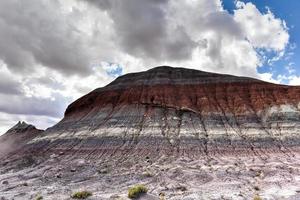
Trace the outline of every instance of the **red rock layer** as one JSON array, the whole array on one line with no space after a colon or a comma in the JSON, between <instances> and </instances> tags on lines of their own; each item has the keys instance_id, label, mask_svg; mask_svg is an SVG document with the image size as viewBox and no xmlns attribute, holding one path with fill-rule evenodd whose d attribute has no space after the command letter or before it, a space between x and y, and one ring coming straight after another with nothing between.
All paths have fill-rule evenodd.
<instances>
[{"instance_id":1,"label":"red rock layer","mask_svg":"<svg viewBox=\"0 0 300 200\"><path fill-rule=\"evenodd\" d=\"M243 81L235 80L232 76L229 83L228 78L225 76L217 82L199 83L193 84L192 80L186 84L160 84L146 85L148 84L132 85L119 89L114 89L110 90L106 88L96 90L77 100L68 107L65 113L65 120L80 118L92 112L98 113L98 109L108 106L116 107L117 106L139 104L174 108L179 109L184 109L203 114L216 112L233 113L239 115L249 112L254 113L276 105L289 104L298 107L300 100L300 87L295 87L282 85L278 85L255 80ZM109 85L114 85L114 82Z\"/></svg>"}]
</instances>

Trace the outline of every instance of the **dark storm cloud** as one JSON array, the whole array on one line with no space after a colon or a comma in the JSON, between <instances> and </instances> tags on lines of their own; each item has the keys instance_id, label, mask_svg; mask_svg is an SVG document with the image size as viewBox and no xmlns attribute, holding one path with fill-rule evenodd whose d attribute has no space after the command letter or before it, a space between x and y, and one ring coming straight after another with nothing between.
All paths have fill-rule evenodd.
<instances>
[{"instance_id":1,"label":"dark storm cloud","mask_svg":"<svg viewBox=\"0 0 300 200\"><path fill-rule=\"evenodd\" d=\"M0 73L0 94L1 94L18 95L22 93L21 86L20 87L20 82L12 80L9 76L8 78L5 74Z\"/></svg>"},{"instance_id":2,"label":"dark storm cloud","mask_svg":"<svg viewBox=\"0 0 300 200\"><path fill-rule=\"evenodd\" d=\"M168 21L166 10L168 2L168 0L130 0L126 1L122 0L88 0L88 2L99 7L102 10L106 10L114 22L114 26L116 37L121 49L125 52L134 56L146 59L150 58L158 61L165 60L184 60L190 58L192 51L197 45L188 35L183 27L171 27Z\"/></svg>"},{"instance_id":3,"label":"dark storm cloud","mask_svg":"<svg viewBox=\"0 0 300 200\"><path fill-rule=\"evenodd\" d=\"M85 44L82 40L81 34L75 25L77 14L75 9L72 13L67 15L60 10L61 6L59 1L32 0L29 2L21 0L11 0L7 1L0 1L0 59L6 63L9 69L19 73L26 72L31 72L38 65L42 65L59 71L66 74L75 74L73 73L85 74L89 72L88 67L89 61L88 56L85 51Z\"/></svg>"}]
</instances>

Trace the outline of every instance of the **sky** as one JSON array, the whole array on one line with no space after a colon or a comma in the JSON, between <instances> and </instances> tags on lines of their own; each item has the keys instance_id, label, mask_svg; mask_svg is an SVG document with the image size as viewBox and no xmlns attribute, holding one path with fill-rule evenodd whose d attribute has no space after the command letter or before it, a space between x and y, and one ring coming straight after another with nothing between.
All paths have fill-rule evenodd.
<instances>
[{"instance_id":1,"label":"sky","mask_svg":"<svg viewBox=\"0 0 300 200\"><path fill-rule=\"evenodd\" d=\"M66 107L74 100L96 88L104 86L122 74L146 70L156 66L163 65L192 68L207 71L253 77L271 82L292 85L300 85L300 32L299 15L300 0L277 1L279 0L183 0L177 1L163 0L10 0L0 2L0 135L19 121L25 121L43 129L53 125L62 119Z\"/></svg>"}]
</instances>

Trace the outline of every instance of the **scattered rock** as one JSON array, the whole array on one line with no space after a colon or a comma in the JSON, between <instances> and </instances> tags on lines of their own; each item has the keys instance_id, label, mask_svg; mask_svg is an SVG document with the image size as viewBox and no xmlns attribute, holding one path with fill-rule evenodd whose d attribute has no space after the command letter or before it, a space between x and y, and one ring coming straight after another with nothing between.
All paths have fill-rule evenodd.
<instances>
[{"instance_id":1,"label":"scattered rock","mask_svg":"<svg viewBox=\"0 0 300 200\"><path fill-rule=\"evenodd\" d=\"M3 183L1 184L7 185L10 183L6 180L1 182Z\"/></svg>"},{"instance_id":2,"label":"scattered rock","mask_svg":"<svg viewBox=\"0 0 300 200\"><path fill-rule=\"evenodd\" d=\"M149 178L149 177L153 177L153 174L149 171L148 170L142 174L144 175L142 176Z\"/></svg>"},{"instance_id":3,"label":"scattered rock","mask_svg":"<svg viewBox=\"0 0 300 200\"><path fill-rule=\"evenodd\" d=\"M109 199L110 200L121 200L122 198L118 195L115 194L115 195L110 196Z\"/></svg>"},{"instance_id":4,"label":"scattered rock","mask_svg":"<svg viewBox=\"0 0 300 200\"><path fill-rule=\"evenodd\" d=\"M29 183L25 182L21 185L26 186L28 186L28 184Z\"/></svg>"},{"instance_id":5,"label":"scattered rock","mask_svg":"<svg viewBox=\"0 0 300 200\"><path fill-rule=\"evenodd\" d=\"M254 186L254 188L257 192L258 191L261 189L257 186Z\"/></svg>"},{"instance_id":6,"label":"scattered rock","mask_svg":"<svg viewBox=\"0 0 300 200\"><path fill-rule=\"evenodd\" d=\"M187 191L187 188L184 186L178 186L174 189L182 191Z\"/></svg>"},{"instance_id":7,"label":"scattered rock","mask_svg":"<svg viewBox=\"0 0 300 200\"><path fill-rule=\"evenodd\" d=\"M107 169L99 169L98 172L100 174L108 174L109 172L109 170Z\"/></svg>"},{"instance_id":8,"label":"scattered rock","mask_svg":"<svg viewBox=\"0 0 300 200\"><path fill-rule=\"evenodd\" d=\"M59 156L55 154L52 154L51 153L50 158L57 158Z\"/></svg>"},{"instance_id":9,"label":"scattered rock","mask_svg":"<svg viewBox=\"0 0 300 200\"><path fill-rule=\"evenodd\" d=\"M74 168L71 168L70 171L71 172L75 172L78 171Z\"/></svg>"}]
</instances>

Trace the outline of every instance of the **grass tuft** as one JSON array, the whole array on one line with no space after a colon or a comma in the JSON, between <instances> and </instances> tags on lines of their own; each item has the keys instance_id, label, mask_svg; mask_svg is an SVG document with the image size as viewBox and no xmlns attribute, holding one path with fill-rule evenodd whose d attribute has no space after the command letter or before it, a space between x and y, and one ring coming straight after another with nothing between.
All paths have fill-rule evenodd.
<instances>
[{"instance_id":1,"label":"grass tuft","mask_svg":"<svg viewBox=\"0 0 300 200\"><path fill-rule=\"evenodd\" d=\"M258 195L254 195L256 196L252 199L255 200L262 200L262 198Z\"/></svg>"},{"instance_id":2,"label":"grass tuft","mask_svg":"<svg viewBox=\"0 0 300 200\"><path fill-rule=\"evenodd\" d=\"M39 196L35 199L38 200L43 200L43 197L41 196Z\"/></svg>"},{"instance_id":3,"label":"grass tuft","mask_svg":"<svg viewBox=\"0 0 300 200\"><path fill-rule=\"evenodd\" d=\"M73 193L71 197L74 199L85 199L93 195L92 194L92 193L88 191L81 191Z\"/></svg>"},{"instance_id":4,"label":"grass tuft","mask_svg":"<svg viewBox=\"0 0 300 200\"><path fill-rule=\"evenodd\" d=\"M128 193L128 197L132 199L138 198L141 195L147 193L148 189L143 185L139 184L141 185L137 185L133 187L129 188Z\"/></svg>"}]
</instances>

